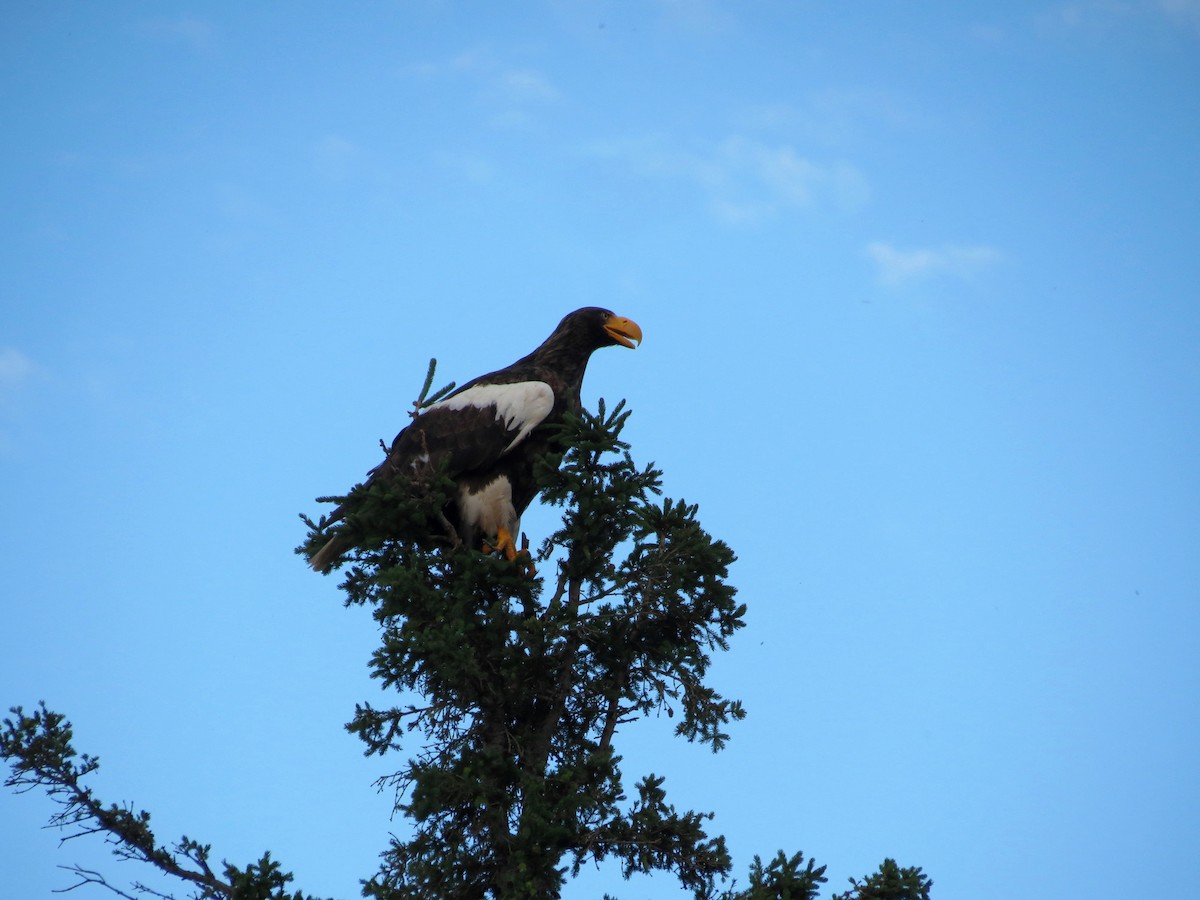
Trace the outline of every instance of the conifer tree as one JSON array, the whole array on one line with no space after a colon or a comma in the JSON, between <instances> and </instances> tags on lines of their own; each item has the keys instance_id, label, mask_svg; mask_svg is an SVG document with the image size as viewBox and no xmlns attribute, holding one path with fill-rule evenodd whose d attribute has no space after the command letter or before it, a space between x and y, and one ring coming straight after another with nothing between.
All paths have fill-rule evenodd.
<instances>
[{"instance_id":1,"label":"conifer tree","mask_svg":"<svg viewBox=\"0 0 1200 900\"><path fill-rule=\"evenodd\" d=\"M712 812L679 810L669 802L662 773L642 772L629 789L617 747L622 726L641 717L666 715L677 736L719 751L728 739L727 727L745 714L739 701L725 698L706 682L712 652L725 650L747 612L726 577L735 554L700 525L695 505L661 496L661 471L636 464L620 434L629 414L620 403L610 412L601 401L598 413L567 418L562 436L563 456L542 461L538 474L543 501L562 509L561 525L527 558L511 561L460 545L437 523L455 485L437 472L416 472L409 483L371 484L341 528L355 537L343 569L346 604L369 606L380 626L381 642L371 659L372 676L399 694L395 706L358 705L347 728L364 742L367 754L408 756L395 773L381 780L413 827L406 838L393 838L378 872L364 882L363 895L378 900L461 898L551 898L587 863L613 859L623 875L668 871L698 899L816 898L826 867L780 852L766 865L756 856L745 888L727 887L731 863L723 836L708 833ZM102 805L82 782L99 761L74 753L68 721L43 707L28 716L17 707L0 732L0 752L13 763L9 785L22 789L43 786L61 806L52 823L79 833L105 832L118 856L142 861L186 882L194 897L233 900L312 900L286 890L291 879L269 855L243 868L224 863L217 875L207 846L185 837L168 849L155 839L144 811ZM878 873L834 900L928 900L928 887L919 870L898 870L890 859ZM135 883L126 893L97 873L74 869L79 878L127 897L157 893ZM306 519L312 530L300 552L310 556L328 537L323 523ZM887 894L895 880L917 892Z\"/></svg>"},{"instance_id":2,"label":"conifer tree","mask_svg":"<svg viewBox=\"0 0 1200 900\"><path fill-rule=\"evenodd\" d=\"M415 733L420 750L389 780L397 789L397 808L414 821L414 836L394 842L366 893L382 900L411 897L555 897L567 875L592 860L617 859L624 873L672 870L682 885L704 896L730 866L724 840L705 832L710 813L680 812L668 802L662 775L645 773L629 800L614 743L620 725L638 716L664 712L676 719L676 734L720 750L728 723L743 716L741 704L724 698L704 682L712 650L724 650L746 613L726 579L733 552L699 526L696 506L659 497L661 473L652 466L637 467L619 436L628 414L619 404L612 412L569 419L563 459L546 460L538 473L544 501L563 508L562 526L544 540L535 559L548 576L530 577L531 567L447 544L427 522L453 489L449 482L421 475L417 484L372 485L367 501L358 503L350 526L361 536L343 584L348 603L371 605L384 637L371 662L374 676L413 700L389 709L360 706L349 726L375 755L397 750ZM310 546L326 539L318 529Z\"/></svg>"},{"instance_id":3,"label":"conifer tree","mask_svg":"<svg viewBox=\"0 0 1200 900\"><path fill-rule=\"evenodd\" d=\"M932 882L919 867L901 868L893 859L887 858L881 865L879 870L862 881L850 878L852 889L846 893L834 895L830 900L930 900Z\"/></svg>"}]
</instances>

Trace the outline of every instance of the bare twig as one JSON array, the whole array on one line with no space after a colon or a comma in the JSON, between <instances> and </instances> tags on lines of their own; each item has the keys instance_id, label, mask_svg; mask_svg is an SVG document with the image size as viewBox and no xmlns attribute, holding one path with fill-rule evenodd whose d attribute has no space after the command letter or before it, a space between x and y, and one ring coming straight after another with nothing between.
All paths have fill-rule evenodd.
<instances>
[{"instance_id":1,"label":"bare twig","mask_svg":"<svg viewBox=\"0 0 1200 900\"><path fill-rule=\"evenodd\" d=\"M139 897L129 893L108 882L101 873L100 873L75 865L58 867L77 876L80 880L69 887L53 890L54 893L66 893L87 885L97 885L107 889L125 900L139 900ZM175 900L172 896L155 891L151 891L141 884L135 884L134 889L141 895L150 893L166 900Z\"/></svg>"}]
</instances>

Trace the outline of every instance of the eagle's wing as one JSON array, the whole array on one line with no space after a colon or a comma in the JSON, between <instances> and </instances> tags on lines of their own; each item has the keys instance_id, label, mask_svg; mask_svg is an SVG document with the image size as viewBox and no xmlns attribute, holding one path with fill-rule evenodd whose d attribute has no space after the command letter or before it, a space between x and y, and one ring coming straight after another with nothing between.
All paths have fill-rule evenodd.
<instances>
[{"instance_id":1,"label":"eagle's wing","mask_svg":"<svg viewBox=\"0 0 1200 900\"><path fill-rule=\"evenodd\" d=\"M393 443L388 459L380 468L394 472L404 472L406 468L416 469L428 464L438 467L444 464L452 477L464 472L488 468L520 444L552 411L555 399L551 386L540 379L510 383L476 383L431 406L400 434Z\"/></svg>"}]
</instances>

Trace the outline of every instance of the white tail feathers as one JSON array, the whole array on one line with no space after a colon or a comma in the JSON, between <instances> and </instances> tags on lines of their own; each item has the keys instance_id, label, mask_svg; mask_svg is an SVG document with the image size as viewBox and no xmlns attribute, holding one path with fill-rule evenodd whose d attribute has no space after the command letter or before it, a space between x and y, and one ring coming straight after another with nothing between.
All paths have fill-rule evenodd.
<instances>
[{"instance_id":1,"label":"white tail feathers","mask_svg":"<svg viewBox=\"0 0 1200 900\"><path fill-rule=\"evenodd\" d=\"M310 566L315 570L324 574L329 572L342 555L349 547L348 542L334 534L326 543L309 561Z\"/></svg>"}]
</instances>

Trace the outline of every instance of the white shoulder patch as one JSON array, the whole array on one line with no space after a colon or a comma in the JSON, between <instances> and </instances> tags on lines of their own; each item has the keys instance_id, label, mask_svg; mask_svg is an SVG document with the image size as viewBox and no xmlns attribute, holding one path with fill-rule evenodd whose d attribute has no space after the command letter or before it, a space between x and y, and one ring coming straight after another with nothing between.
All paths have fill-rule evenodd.
<instances>
[{"instance_id":1,"label":"white shoulder patch","mask_svg":"<svg viewBox=\"0 0 1200 900\"><path fill-rule=\"evenodd\" d=\"M516 435L503 452L508 452L527 437L529 433L549 415L554 403L553 391L547 383L539 381L531 381L508 384L490 385L477 385L436 404L432 408L462 409L468 407L483 409L490 407L494 408L496 419L502 422L507 430L518 430Z\"/></svg>"}]
</instances>

